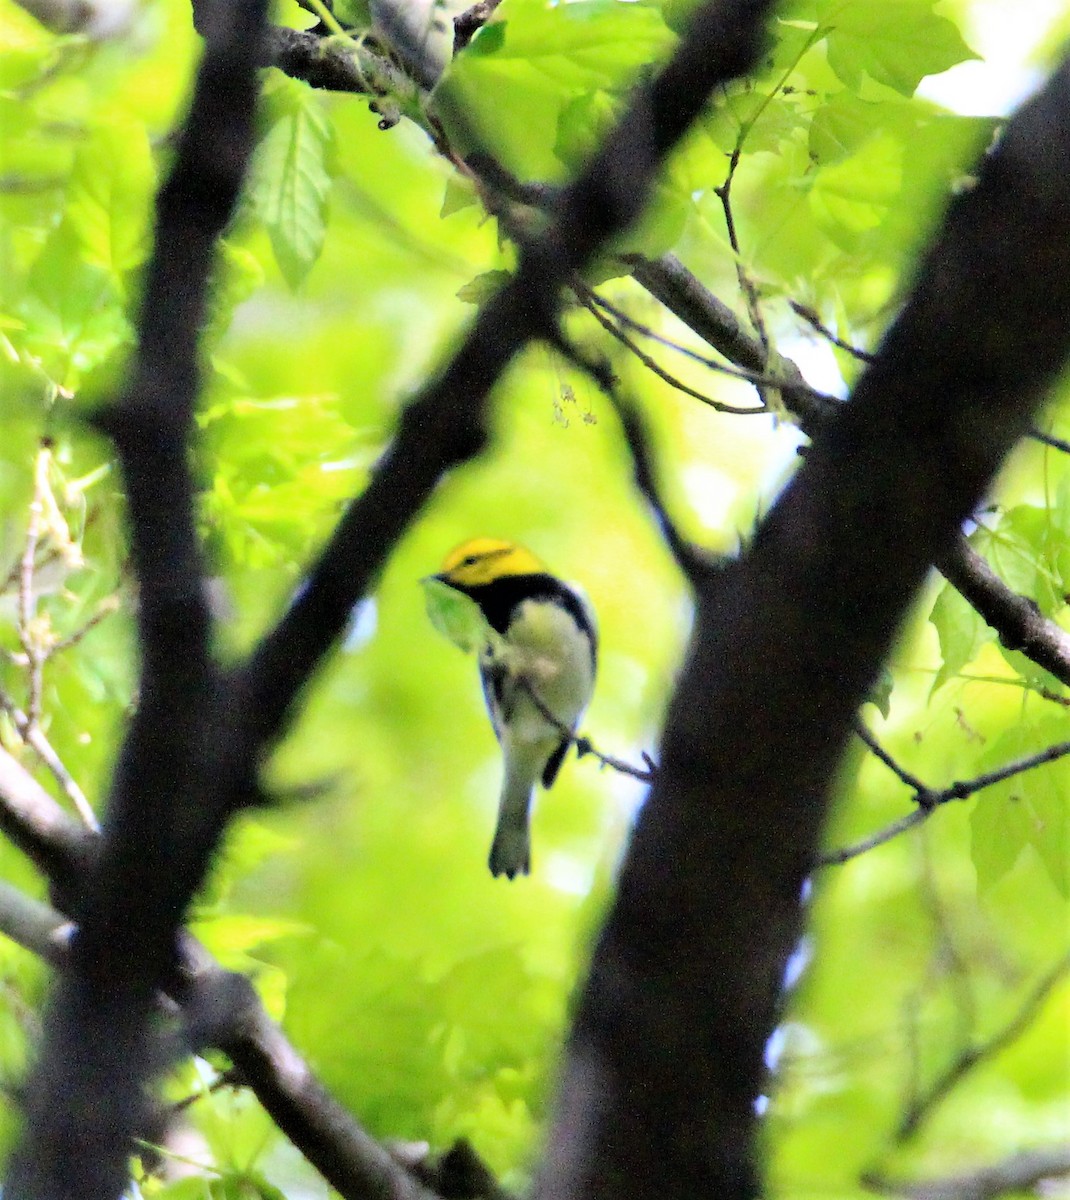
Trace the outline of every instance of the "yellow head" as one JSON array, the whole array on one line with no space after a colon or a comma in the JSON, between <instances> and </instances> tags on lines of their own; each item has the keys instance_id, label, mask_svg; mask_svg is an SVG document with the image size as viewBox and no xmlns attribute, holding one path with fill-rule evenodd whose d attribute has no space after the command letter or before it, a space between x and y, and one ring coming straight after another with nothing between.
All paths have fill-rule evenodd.
<instances>
[{"instance_id":1,"label":"yellow head","mask_svg":"<svg viewBox=\"0 0 1070 1200\"><path fill-rule=\"evenodd\" d=\"M503 576L546 572L546 568L537 557L520 545L501 539L482 537L468 540L457 547L446 556L440 577L445 583L463 587L475 587L492 582Z\"/></svg>"}]
</instances>

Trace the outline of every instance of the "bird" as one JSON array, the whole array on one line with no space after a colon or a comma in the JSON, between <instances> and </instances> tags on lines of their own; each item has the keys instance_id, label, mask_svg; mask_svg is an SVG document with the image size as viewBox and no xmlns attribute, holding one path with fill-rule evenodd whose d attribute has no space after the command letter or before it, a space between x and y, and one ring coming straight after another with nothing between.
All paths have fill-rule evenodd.
<instances>
[{"instance_id":1,"label":"bird","mask_svg":"<svg viewBox=\"0 0 1070 1200\"><path fill-rule=\"evenodd\" d=\"M515 542L491 537L475 537L456 547L445 557L440 574L432 577L475 602L494 637L488 635L479 653L479 668L487 709L503 755L504 767L497 823L489 857L490 873L510 879L530 872L530 809L536 781L548 789L556 778L594 688L598 648L595 615L579 588L554 576L533 553Z\"/></svg>"}]
</instances>

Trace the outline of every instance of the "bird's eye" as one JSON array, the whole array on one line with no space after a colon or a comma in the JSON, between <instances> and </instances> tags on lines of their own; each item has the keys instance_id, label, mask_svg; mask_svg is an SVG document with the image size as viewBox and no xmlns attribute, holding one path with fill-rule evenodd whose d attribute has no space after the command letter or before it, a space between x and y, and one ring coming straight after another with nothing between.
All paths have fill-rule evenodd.
<instances>
[{"instance_id":1,"label":"bird's eye","mask_svg":"<svg viewBox=\"0 0 1070 1200\"><path fill-rule=\"evenodd\" d=\"M475 565L479 560L479 556L474 554L466 557L463 561L462 565L467 566Z\"/></svg>"}]
</instances>

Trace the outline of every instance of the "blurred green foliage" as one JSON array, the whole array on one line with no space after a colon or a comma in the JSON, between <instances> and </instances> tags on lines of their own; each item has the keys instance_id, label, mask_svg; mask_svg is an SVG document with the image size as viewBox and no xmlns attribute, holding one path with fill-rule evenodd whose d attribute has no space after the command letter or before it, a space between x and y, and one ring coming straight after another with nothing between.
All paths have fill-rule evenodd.
<instances>
[{"instance_id":1,"label":"blurred green foliage","mask_svg":"<svg viewBox=\"0 0 1070 1200\"><path fill-rule=\"evenodd\" d=\"M656 751L659 725L688 632L689 600L634 486L610 404L545 348L530 349L497 390L489 452L447 478L392 557L268 771L277 792L320 781L322 797L241 821L196 909L196 930L226 964L252 972L268 1005L334 1091L376 1135L444 1144L465 1134L508 1184L521 1185L536 1155L570 1003L642 790L586 760L570 762L534 816L534 875L511 886L485 870L500 768L473 664L432 629L419 585L452 546L474 533L515 537L588 592L601 621L601 672L586 728L601 748L629 757ZM310 559L387 444L399 410L513 264L513 253L469 180L436 152L417 118L382 131L365 98L319 93L267 70L260 142L244 205L221 249L204 342L204 390L194 462L222 656L240 655L285 607ZM17 704L30 704L21 643L28 633L57 650L42 674L40 724L73 777L99 808L137 679L120 481L85 418L117 388L133 341L141 271L150 252L153 191L166 172L199 50L185 0L151 0L119 40L95 44L42 31L9 0L0 0L0 600L0 685ZM960 1171L1065 1134L1065 985L1004 1054L975 1069L908 1141L893 1141L905 1105L970 1043L1001 1029L1066 946L1068 770L1064 760L945 807L919 830L814 878L812 917L790 1010L773 1044L768 1133L772 1195L861 1196L860 1173L875 1166L918 1175ZM972 56L958 25L927 0L800 0L783 6L758 76L721 96L666 167L647 218L615 250L671 251L745 318L737 270L754 282L773 341L827 387L849 386L860 366L793 316L788 300L810 306L847 341L875 347L946 199L997 129L994 119L957 116L914 94L919 82ZM667 53L694 4L683 0L505 0L430 101L451 136L484 138L520 176L564 180L620 112L632 81ZM934 578L903 635L870 727L898 759L936 788L1070 737L1063 686L998 641L962 598ZM567 315L574 336L601 347L647 413L667 496L685 532L720 552L734 552L791 472L800 438L788 420L722 415L666 386L576 309ZM1066 627L1070 572L1070 476L1065 455L1031 443L1017 453L972 538L1003 578ZM198 1061L169 1087L204 1095L188 1109L197 1179L143 1188L168 1196L321 1194L247 1094L209 1091L214 1068ZM910 791L858 746L845 762L829 846L861 839L911 809ZM0 942L0 1073L9 1087L20 1077L43 988L42 970L21 951ZM597 270L606 296L670 338L685 336L608 254ZM655 346L650 352L693 388L729 403L752 403L749 388ZM36 472L38 500L48 499L27 613L17 584ZM1 847L0 871L27 890L44 891L22 858ZM2 742L57 791L6 717L0 717ZM739 253L730 247L720 194L734 157L731 196ZM1044 427L1070 435L1065 389L1054 399ZM0 1131L9 1140L16 1112L7 1106Z\"/></svg>"}]
</instances>

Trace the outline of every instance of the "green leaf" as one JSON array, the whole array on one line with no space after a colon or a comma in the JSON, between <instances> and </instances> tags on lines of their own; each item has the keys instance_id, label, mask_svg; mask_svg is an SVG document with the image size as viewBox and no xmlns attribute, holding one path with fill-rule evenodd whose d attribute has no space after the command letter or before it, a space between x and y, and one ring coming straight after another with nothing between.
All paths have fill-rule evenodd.
<instances>
[{"instance_id":1,"label":"green leaf","mask_svg":"<svg viewBox=\"0 0 1070 1200\"><path fill-rule=\"evenodd\" d=\"M1038 583L1040 546L1044 536L1044 527L1047 522L1047 512L1027 505L1020 505L1001 514L990 514L969 539L974 549L982 555L1008 588L1020 594L1032 595Z\"/></svg>"},{"instance_id":2,"label":"green leaf","mask_svg":"<svg viewBox=\"0 0 1070 1200\"><path fill-rule=\"evenodd\" d=\"M197 919L194 926L197 936L205 943L209 950L228 965L233 962L236 956L243 956L268 943L287 937L307 935L311 928L305 923L284 918L254 916L237 913L225 913Z\"/></svg>"},{"instance_id":3,"label":"green leaf","mask_svg":"<svg viewBox=\"0 0 1070 1200\"><path fill-rule=\"evenodd\" d=\"M264 281L264 271L254 254L231 241L223 240L218 245L217 264L213 276L203 340L208 349L214 347L226 332L239 305L251 297Z\"/></svg>"},{"instance_id":4,"label":"green leaf","mask_svg":"<svg viewBox=\"0 0 1070 1200\"><path fill-rule=\"evenodd\" d=\"M504 69L511 63L545 74L568 87L609 87L626 83L628 75L650 62L652 50L665 50L672 40L655 5L617 0L582 0L566 5L549 5L543 0L505 0L496 11L496 20L482 30L468 52L479 59L493 58L496 69Z\"/></svg>"},{"instance_id":5,"label":"green leaf","mask_svg":"<svg viewBox=\"0 0 1070 1200\"><path fill-rule=\"evenodd\" d=\"M370 28L373 23L369 0L334 0L332 11L340 23L347 28Z\"/></svg>"},{"instance_id":6,"label":"green leaf","mask_svg":"<svg viewBox=\"0 0 1070 1200\"><path fill-rule=\"evenodd\" d=\"M951 584L946 584L940 592L928 617L937 631L943 662L933 682L933 693L976 658L984 646L995 638L995 633Z\"/></svg>"},{"instance_id":7,"label":"green leaf","mask_svg":"<svg viewBox=\"0 0 1070 1200\"><path fill-rule=\"evenodd\" d=\"M488 624L478 604L468 596L435 577L428 577L421 581L424 590L426 610L433 626L465 653L477 652L487 645L499 642L500 638Z\"/></svg>"},{"instance_id":8,"label":"green leaf","mask_svg":"<svg viewBox=\"0 0 1070 1200\"><path fill-rule=\"evenodd\" d=\"M1063 757L995 784L978 794L970 820L971 854L981 891L988 890L1008 873L1026 847L1033 847L1053 884L1062 896L1070 896L1070 758ZM1050 718L1030 725L1012 726L982 758L981 769L993 770L1068 740L1069 728L1065 719Z\"/></svg>"},{"instance_id":9,"label":"green leaf","mask_svg":"<svg viewBox=\"0 0 1070 1200\"><path fill-rule=\"evenodd\" d=\"M440 212L440 216L444 218L463 209L477 204L478 200L475 189L471 182L462 177L450 176L447 181Z\"/></svg>"},{"instance_id":10,"label":"green leaf","mask_svg":"<svg viewBox=\"0 0 1070 1200\"><path fill-rule=\"evenodd\" d=\"M506 24L504 20L499 19L490 21L477 31L465 52L468 57L483 57L500 52L504 44L506 35Z\"/></svg>"},{"instance_id":11,"label":"green leaf","mask_svg":"<svg viewBox=\"0 0 1070 1200\"><path fill-rule=\"evenodd\" d=\"M916 122L914 107L898 99L878 101L862 100L846 89L834 95L814 113L809 129L809 148L812 159L824 167L855 155L879 130L903 138L908 138Z\"/></svg>"},{"instance_id":12,"label":"green leaf","mask_svg":"<svg viewBox=\"0 0 1070 1200\"><path fill-rule=\"evenodd\" d=\"M114 276L102 268L85 262L80 258L81 244L69 226L63 225L52 234L30 272L29 285L18 314L27 324L22 338L31 352L39 356L49 376L65 386L76 387L85 373L97 368L135 340Z\"/></svg>"},{"instance_id":13,"label":"green leaf","mask_svg":"<svg viewBox=\"0 0 1070 1200\"><path fill-rule=\"evenodd\" d=\"M512 278L511 273L505 270L497 269L482 273L460 288L456 293L457 298L468 304L480 305L490 298Z\"/></svg>"},{"instance_id":14,"label":"green leaf","mask_svg":"<svg viewBox=\"0 0 1070 1200\"><path fill-rule=\"evenodd\" d=\"M639 73L663 57L673 39L654 4L616 0L589 0L551 5L542 0L503 0L492 22L482 28L465 52L454 60L438 91L446 100L437 111L453 141L463 148L470 138L464 127L451 125L450 111L465 112L471 125L510 168L528 176L561 177L560 165L553 152L560 112L569 102L597 91L624 92Z\"/></svg>"},{"instance_id":15,"label":"green leaf","mask_svg":"<svg viewBox=\"0 0 1070 1200\"><path fill-rule=\"evenodd\" d=\"M66 219L79 240L84 260L107 270L117 281L144 261L148 253L156 173L146 130L143 124L114 118L99 125L77 154L68 192Z\"/></svg>"},{"instance_id":16,"label":"green leaf","mask_svg":"<svg viewBox=\"0 0 1070 1200\"><path fill-rule=\"evenodd\" d=\"M296 289L314 265L323 249L334 154L334 129L316 94L304 85L283 79L265 99L266 130L257 148L252 177L252 201L267 229L276 260L289 285Z\"/></svg>"},{"instance_id":17,"label":"green leaf","mask_svg":"<svg viewBox=\"0 0 1070 1200\"><path fill-rule=\"evenodd\" d=\"M728 93L704 121L704 127L716 146L727 155L733 153L737 146L749 153L774 152L802 128L802 107L797 96L779 91L771 95L761 91L745 90Z\"/></svg>"},{"instance_id":18,"label":"green leaf","mask_svg":"<svg viewBox=\"0 0 1070 1200\"><path fill-rule=\"evenodd\" d=\"M892 692L894 688L894 676L887 666L883 666L878 678L871 688L869 694L864 702L873 704L886 720L890 714L890 701Z\"/></svg>"},{"instance_id":19,"label":"green leaf","mask_svg":"<svg viewBox=\"0 0 1070 1200\"><path fill-rule=\"evenodd\" d=\"M907 97L912 96L920 81L928 75L940 73L965 60L977 57L964 41L956 25L948 18L935 14L933 0L825 0L817 6L818 19L831 27L827 37L828 62L839 78L850 88L858 91L865 75Z\"/></svg>"},{"instance_id":20,"label":"green leaf","mask_svg":"<svg viewBox=\"0 0 1070 1200\"><path fill-rule=\"evenodd\" d=\"M154 1189L151 1194L154 1200L212 1200L214 1192L209 1183L202 1175L198 1174L177 1180L158 1189Z\"/></svg>"},{"instance_id":21,"label":"green leaf","mask_svg":"<svg viewBox=\"0 0 1070 1200\"><path fill-rule=\"evenodd\" d=\"M888 136L878 135L867 142L857 154L819 170L810 192L810 206L818 223L845 249L852 249L854 237L880 226L899 197L902 183L904 146L899 140Z\"/></svg>"},{"instance_id":22,"label":"green leaf","mask_svg":"<svg viewBox=\"0 0 1070 1200\"><path fill-rule=\"evenodd\" d=\"M59 139L48 136L47 130L30 105L16 96L0 92L0 130L4 131L0 139L0 175L13 181L19 181L32 189L52 182L58 189L64 183L72 164L72 156L69 146ZM0 55L0 69L6 56Z\"/></svg>"},{"instance_id":23,"label":"green leaf","mask_svg":"<svg viewBox=\"0 0 1070 1200\"><path fill-rule=\"evenodd\" d=\"M621 101L604 91L595 91L577 97L566 105L560 113L554 149L554 153L570 170L575 171L581 167L614 123L621 108Z\"/></svg>"}]
</instances>

